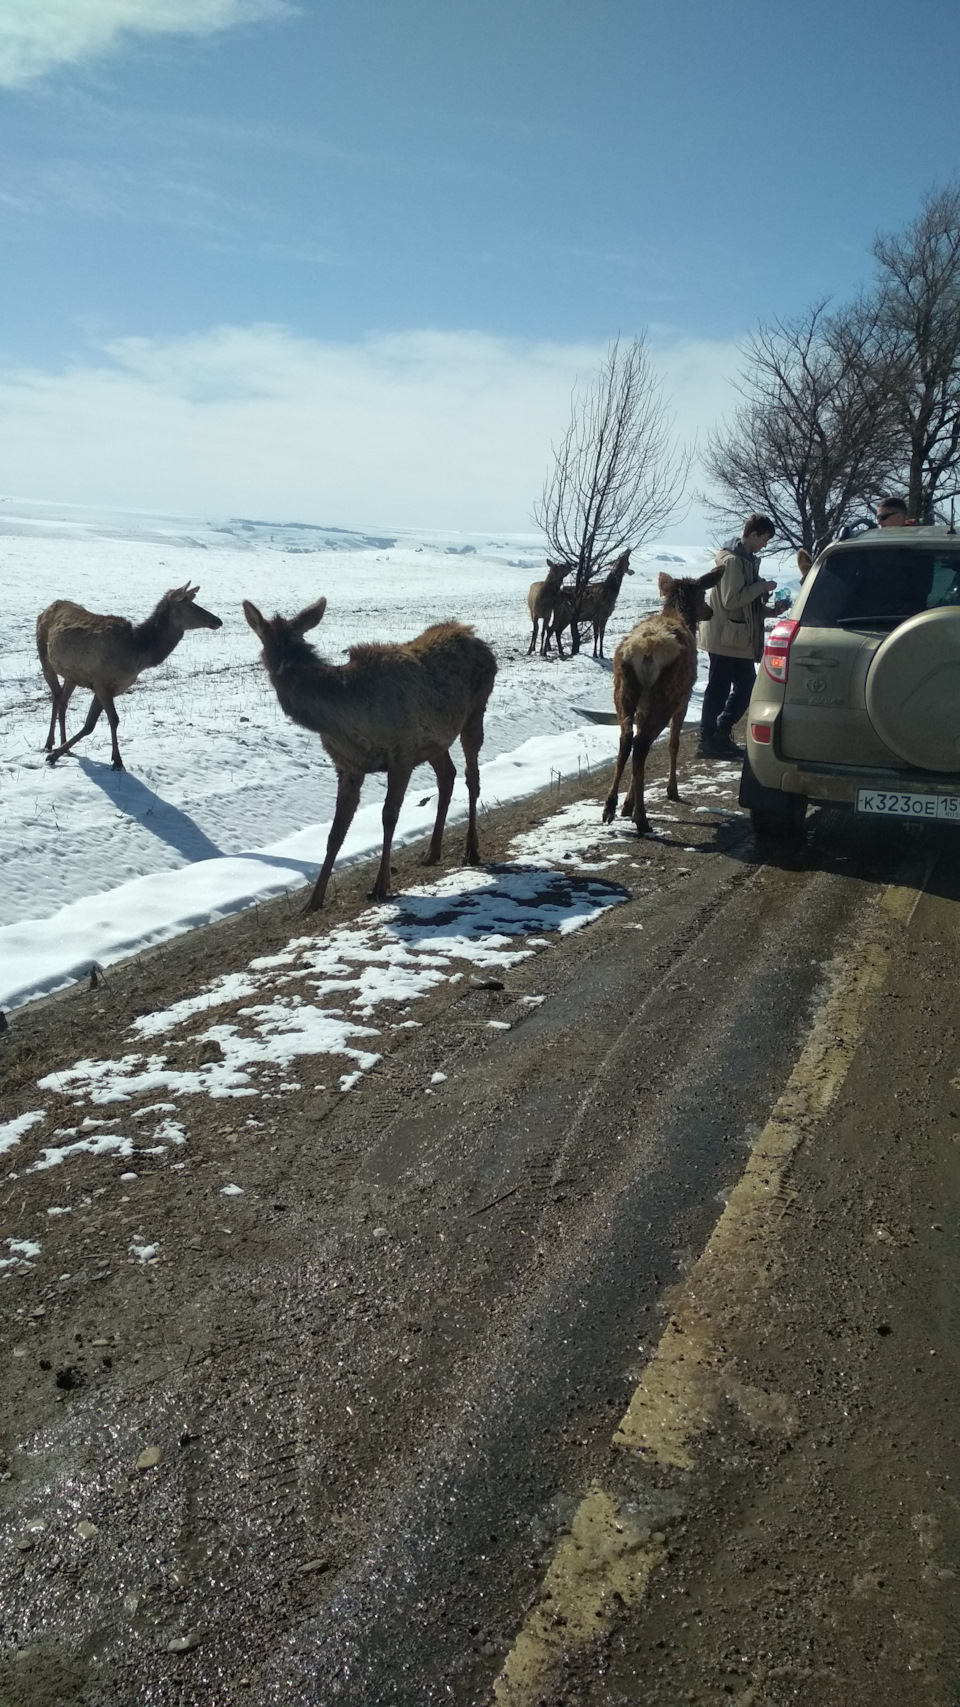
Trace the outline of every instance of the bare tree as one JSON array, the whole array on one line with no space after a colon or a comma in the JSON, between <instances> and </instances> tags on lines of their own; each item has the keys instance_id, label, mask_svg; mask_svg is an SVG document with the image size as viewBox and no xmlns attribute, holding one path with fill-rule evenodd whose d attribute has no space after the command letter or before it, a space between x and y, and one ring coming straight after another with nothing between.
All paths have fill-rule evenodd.
<instances>
[{"instance_id":1,"label":"bare tree","mask_svg":"<svg viewBox=\"0 0 960 1707\"><path fill-rule=\"evenodd\" d=\"M549 555L576 568L574 588L584 588L606 561L661 531L682 503L691 457L675 447L672 424L643 336L622 347L618 339L610 347L596 380L587 390L574 394L570 424L559 448L554 447L554 464L533 514L546 536Z\"/></svg>"},{"instance_id":2,"label":"bare tree","mask_svg":"<svg viewBox=\"0 0 960 1707\"><path fill-rule=\"evenodd\" d=\"M762 325L743 346L743 364L736 388L742 400L731 422L711 434L702 462L720 497L703 501L719 523L738 525L751 510L768 514L775 523L779 542L813 552L882 491L900 460L895 401L901 358L883 337L877 307L863 299L831 315L823 300L795 319Z\"/></svg>"},{"instance_id":3,"label":"bare tree","mask_svg":"<svg viewBox=\"0 0 960 1707\"><path fill-rule=\"evenodd\" d=\"M936 504L960 493L960 183L925 196L919 216L899 235L877 237L873 251L880 270L876 294L876 310L885 345L898 356L902 371L897 396L899 424L903 437L901 477L905 482L909 513L920 522L933 522Z\"/></svg>"}]
</instances>

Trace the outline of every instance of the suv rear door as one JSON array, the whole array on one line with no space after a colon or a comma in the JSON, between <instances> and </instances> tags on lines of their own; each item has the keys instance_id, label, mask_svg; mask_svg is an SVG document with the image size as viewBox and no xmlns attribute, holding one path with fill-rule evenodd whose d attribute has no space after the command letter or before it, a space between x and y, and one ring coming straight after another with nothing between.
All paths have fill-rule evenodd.
<instances>
[{"instance_id":1,"label":"suv rear door","mask_svg":"<svg viewBox=\"0 0 960 1707\"><path fill-rule=\"evenodd\" d=\"M802 761L902 770L905 761L883 741L867 710L867 677L873 659L888 638L905 620L934 607L960 603L960 540L940 550L899 538L894 543L875 533L867 540L844 542L828 549L819 561L798 613L799 627L792 644L780 722L780 748L783 758Z\"/></svg>"}]
</instances>

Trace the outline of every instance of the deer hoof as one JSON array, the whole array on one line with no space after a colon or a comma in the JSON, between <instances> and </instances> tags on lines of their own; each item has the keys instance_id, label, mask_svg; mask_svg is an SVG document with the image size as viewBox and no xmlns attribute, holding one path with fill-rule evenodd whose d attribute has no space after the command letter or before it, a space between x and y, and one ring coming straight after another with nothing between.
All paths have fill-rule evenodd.
<instances>
[{"instance_id":1,"label":"deer hoof","mask_svg":"<svg viewBox=\"0 0 960 1707\"><path fill-rule=\"evenodd\" d=\"M668 798L674 801L679 801L680 797L678 788L675 784L672 788L669 784L666 790L666 794Z\"/></svg>"}]
</instances>

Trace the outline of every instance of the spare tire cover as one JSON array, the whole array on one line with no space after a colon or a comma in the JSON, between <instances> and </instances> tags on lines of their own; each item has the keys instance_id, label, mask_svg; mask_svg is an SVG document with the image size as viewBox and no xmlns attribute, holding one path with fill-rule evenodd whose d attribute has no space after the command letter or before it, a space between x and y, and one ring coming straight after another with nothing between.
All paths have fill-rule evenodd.
<instances>
[{"instance_id":1,"label":"spare tire cover","mask_svg":"<svg viewBox=\"0 0 960 1707\"><path fill-rule=\"evenodd\" d=\"M939 608L923 612L897 627L878 648L867 674L865 693L867 715L880 738L890 749L909 764L933 771L949 772L960 771L960 609Z\"/></svg>"}]
</instances>

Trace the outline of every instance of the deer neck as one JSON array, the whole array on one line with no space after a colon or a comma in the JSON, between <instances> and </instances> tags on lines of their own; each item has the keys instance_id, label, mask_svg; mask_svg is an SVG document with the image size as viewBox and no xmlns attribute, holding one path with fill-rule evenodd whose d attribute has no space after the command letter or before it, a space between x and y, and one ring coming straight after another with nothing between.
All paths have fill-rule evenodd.
<instances>
[{"instance_id":1,"label":"deer neck","mask_svg":"<svg viewBox=\"0 0 960 1707\"><path fill-rule=\"evenodd\" d=\"M265 652L268 670L280 703L286 714L301 726L320 732L336 726L347 707L348 693L346 667L329 664L317 654L313 647L302 640L289 639L285 645L272 655Z\"/></svg>"},{"instance_id":2,"label":"deer neck","mask_svg":"<svg viewBox=\"0 0 960 1707\"><path fill-rule=\"evenodd\" d=\"M157 666L166 659L182 639L184 630L172 614L169 607L160 606L141 623L133 628L132 635L141 669Z\"/></svg>"}]
</instances>

